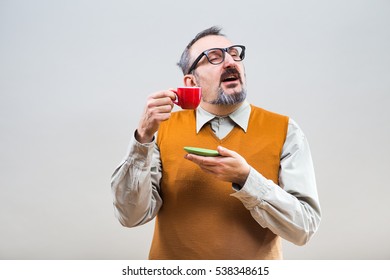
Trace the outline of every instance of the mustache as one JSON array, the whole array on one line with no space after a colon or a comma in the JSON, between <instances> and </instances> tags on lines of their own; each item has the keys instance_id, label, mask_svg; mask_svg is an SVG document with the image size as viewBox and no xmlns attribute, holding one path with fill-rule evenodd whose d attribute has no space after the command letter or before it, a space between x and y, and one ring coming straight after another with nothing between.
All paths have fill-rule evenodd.
<instances>
[{"instance_id":1,"label":"mustache","mask_svg":"<svg viewBox=\"0 0 390 280\"><path fill-rule=\"evenodd\" d=\"M241 75L239 71L235 68L227 68L221 75L220 79L220 83L221 83L225 80L233 76L236 78L242 83Z\"/></svg>"}]
</instances>

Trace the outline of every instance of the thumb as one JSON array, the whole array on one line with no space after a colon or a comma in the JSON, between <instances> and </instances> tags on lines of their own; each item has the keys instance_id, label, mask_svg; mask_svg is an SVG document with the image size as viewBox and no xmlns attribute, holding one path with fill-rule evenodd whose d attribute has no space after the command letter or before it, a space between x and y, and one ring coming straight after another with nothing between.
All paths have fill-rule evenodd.
<instances>
[{"instance_id":1,"label":"thumb","mask_svg":"<svg viewBox=\"0 0 390 280\"><path fill-rule=\"evenodd\" d=\"M220 146L218 146L217 149L218 153L222 156L228 157L232 157L234 153L234 152L224 147Z\"/></svg>"}]
</instances>

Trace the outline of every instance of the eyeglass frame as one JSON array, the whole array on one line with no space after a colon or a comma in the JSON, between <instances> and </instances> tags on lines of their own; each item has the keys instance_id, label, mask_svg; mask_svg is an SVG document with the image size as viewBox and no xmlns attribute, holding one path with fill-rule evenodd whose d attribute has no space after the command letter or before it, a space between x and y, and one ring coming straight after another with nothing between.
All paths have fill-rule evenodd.
<instances>
[{"instance_id":1,"label":"eyeglass frame","mask_svg":"<svg viewBox=\"0 0 390 280\"><path fill-rule=\"evenodd\" d=\"M205 55L209 63L213 64L211 65L216 65L220 64L225 61L225 53L229 53L227 52L232 48L236 47L240 47L242 50L242 51L239 57L241 58L238 60L237 60L233 58L234 61L240 61L244 60L246 47L242 45L232 45L232 46L225 48L212 48L204 51L196 58L187 72L187 74L189 74L196 69L196 67L199 62ZM215 63L213 63L209 60L208 53L213 50L221 50L222 52L222 58L221 62Z\"/></svg>"}]
</instances>

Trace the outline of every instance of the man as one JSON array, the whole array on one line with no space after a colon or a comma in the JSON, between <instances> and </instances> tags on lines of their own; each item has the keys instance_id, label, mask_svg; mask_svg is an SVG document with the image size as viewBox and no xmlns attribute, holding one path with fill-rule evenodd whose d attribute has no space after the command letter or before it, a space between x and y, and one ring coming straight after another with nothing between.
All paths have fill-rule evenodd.
<instances>
[{"instance_id":1,"label":"man","mask_svg":"<svg viewBox=\"0 0 390 280\"><path fill-rule=\"evenodd\" d=\"M149 259L282 259L281 237L298 245L305 245L318 228L321 214L312 162L308 144L304 135L295 122L287 117L273 113L249 104L246 100L246 85L244 64L245 47L233 44L217 27L212 27L199 33L189 44L183 53L179 65L183 70L185 86L197 86L202 88L202 100L197 110L183 110L171 113L176 95L170 90L160 91L149 96L144 113L131 141L128 155L111 177L116 215L123 226L132 227L144 224L156 217L154 236L149 255ZM183 146L193 146L219 150L220 157L207 157L184 153Z\"/></svg>"}]
</instances>

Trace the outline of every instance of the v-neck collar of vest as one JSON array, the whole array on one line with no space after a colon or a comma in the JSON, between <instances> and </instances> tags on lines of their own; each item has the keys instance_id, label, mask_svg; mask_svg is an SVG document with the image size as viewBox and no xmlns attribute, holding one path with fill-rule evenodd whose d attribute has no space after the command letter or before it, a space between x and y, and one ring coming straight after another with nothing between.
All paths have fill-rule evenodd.
<instances>
[{"instance_id":1,"label":"v-neck collar of vest","mask_svg":"<svg viewBox=\"0 0 390 280\"><path fill-rule=\"evenodd\" d=\"M235 111L229 115L228 116L232 121L240 127L246 132L248 127L250 112L251 114L251 108L250 104L246 101L244 101L242 105ZM199 106L196 111L196 133L200 133L199 132L202 128L206 124L210 121L217 116L210 113L205 110Z\"/></svg>"},{"instance_id":2,"label":"v-neck collar of vest","mask_svg":"<svg viewBox=\"0 0 390 280\"><path fill-rule=\"evenodd\" d=\"M211 135L215 141L219 144L223 144L224 142L228 141L228 139L232 137L232 136L240 131L240 127L236 126L234 126L232 130L223 138L222 139L218 138L216 134L213 131L210 125L204 127L205 132Z\"/></svg>"}]
</instances>

